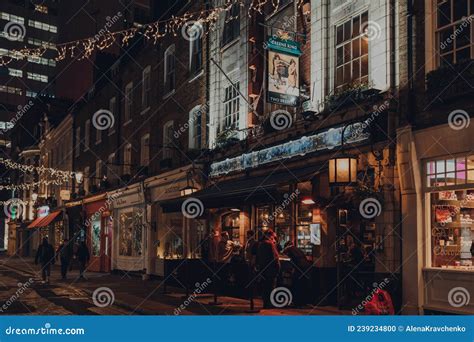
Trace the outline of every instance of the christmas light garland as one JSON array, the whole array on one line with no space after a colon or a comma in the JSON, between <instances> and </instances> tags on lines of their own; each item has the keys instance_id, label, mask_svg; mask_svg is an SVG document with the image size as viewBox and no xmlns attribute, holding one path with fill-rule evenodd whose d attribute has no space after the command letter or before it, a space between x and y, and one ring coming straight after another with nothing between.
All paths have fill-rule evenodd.
<instances>
[{"instance_id":1,"label":"christmas light garland","mask_svg":"<svg viewBox=\"0 0 474 342\"><path fill-rule=\"evenodd\" d=\"M48 174L53 177L64 178L62 179L71 178L75 178L76 172L65 171L47 167L21 164L13 161L9 159L0 158L0 164L2 164L9 169L13 169L18 170L24 173L30 173L37 172L39 175Z\"/></svg>"},{"instance_id":2,"label":"christmas light garland","mask_svg":"<svg viewBox=\"0 0 474 342\"><path fill-rule=\"evenodd\" d=\"M0 191L5 190L13 191L17 191L35 189L42 185L52 185L50 184L58 185L62 185L64 182L56 180L51 181L47 180L42 181L30 183L17 184L5 185L0 185Z\"/></svg>"},{"instance_id":3,"label":"christmas light garland","mask_svg":"<svg viewBox=\"0 0 474 342\"><path fill-rule=\"evenodd\" d=\"M276 13L280 8L280 0L251 0L249 5L247 0L227 0L225 5L208 10L204 10L192 13L188 12L180 16L173 16L169 19L148 24L115 32L110 32L107 28L105 33L96 36L57 45L55 49L56 53L54 60L58 62L63 60L68 57L73 58L77 55L83 54L77 60L82 60L91 56L97 50L104 50L116 43L125 48L131 39L138 35L142 35L148 40L156 44L158 40L168 35L177 36L179 31L187 28L190 23L199 23L203 34L207 35L215 29L217 21L222 13L229 13L234 5L244 6L248 5L248 14L250 18L254 13L263 14L265 6L270 3L273 8L273 13ZM10 56L0 56L0 66L4 66L9 64L15 60L23 60L29 57L37 58L42 57L48 49L45 45L37 48L25 48L17 50L12 50ZM304 0L298 0L297 4L298 8L303 5ZM226 23L239 17L238 16L228 17ZM210 28L204 32L203 24L207 24Z\"/></svg>"}]
</instances>

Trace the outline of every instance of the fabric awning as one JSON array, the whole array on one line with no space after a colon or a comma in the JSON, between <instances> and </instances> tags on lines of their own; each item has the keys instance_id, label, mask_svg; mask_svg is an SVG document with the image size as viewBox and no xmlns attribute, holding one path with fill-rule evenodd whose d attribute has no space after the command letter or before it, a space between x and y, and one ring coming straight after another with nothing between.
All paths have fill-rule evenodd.
<instances>
[{"instance_id":1,"label":"fabric awning","mask_svg":"<svg viewBox=\"0 0 474 342\"><path fill-rule=\"evenodd\" d=\"M29 228L38 228L45 227L47 226L57 218L60 213L61 215L61 211L56 211L44 217L35 219L28 227Z\"/></svg>"},{"instance_id":2,"label":"fabric awning","mask_svg":"<svg viewBox=\"0 0 474 342\"><path fill-rule=\"evenodd\" d=\"M283 193L278 191L278 186L306 181L321 173L325 168L321 165L314 166L294 170L290 170L283 166L275 168L266 175L262 176L252 177L248 176L244 178L233 180L215 183L206 188L187 197L183 197L168 201L159 202L164 212L180 212L182 204L186 198L191 197L199 199L203 204L205 208L215 208L236 206L240 206L244 204L277 202L282 200Z\"/></svg>"},{"instance_id":3,"label":"fabric awning","mask_svg":"<svg viewBox=\"0 0 474 342\"><path fill-rule=\"evenodd\" d=\"M37 218L28 225L27 228L36 228L39 223L40 222L46 217L39 217Z\"/></svg>"}]
</instances>

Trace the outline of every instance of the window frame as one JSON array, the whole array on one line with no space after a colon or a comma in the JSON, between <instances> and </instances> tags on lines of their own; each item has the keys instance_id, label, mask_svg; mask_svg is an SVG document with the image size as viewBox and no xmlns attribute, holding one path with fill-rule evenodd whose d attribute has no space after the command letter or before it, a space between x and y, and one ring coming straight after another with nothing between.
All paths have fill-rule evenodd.
<instances>
[{"instance_id":1,"label":"window frame","mask_svg":"<svg viewBox=\"0 0 474 342\"><path fill-rule=\"evenodd\" d=\"M124 125L128 124L132 119L133 103L133 81L131 81L126 85L125 89L124 102Z\"/></svg>"},{"instance_id":2,"label":"window frame","mask_svg":"<svg viewBox=\"0 0 474 342\"><path fill-rule=\"evenodd\" d=\"M240 81L235 81L237 82L228 83L228 86L223 88L224 93L223 106L223 116L221 122L222 131L229 130L229 129L238 130L240 122L240 111L241 107L240 100L240 93L236 90L240 90Z\"/></svg>"},{"instance_id":3,"label":"window frame","mask_svg":"<svg viewBox=\"0 0 474 342\"><path fill-rule=\"evenodd\" d=\"M90 147L90 130L91 122L89 118L85 123L84 136L84 151L88 151Z\"/></svg>"},{"instance_id":4,"label":"window frame","mask_svg":"<svg viewBox=\"0 0 474 342\"><path fill-rule=\"evenodd\" d=\"M123 149L123 161L122 174L125 175L131 175L132 159L132 145L133 144L129 143L125 145Z\"/></svg>"},{"instance_id":5,"label":"window frame","mask_svg":"<svg viewBox=\"0 0 474 342\"><path fill-rule=\"evenodd\" d=\"M164 57L164 78L163 82L165 96L168 95L174 91L176 86L176 64L175 47L174 43L165 50Z\"/></svg>"},{"instance_id":6,"label":"window frame","mask_svg":"<svg viewBox=\"0 0 474 342\"><path fill-rule=\"evenodd\" d=\"M149 65L143 70L142 75L142 109L146 109L150 107L151 92L151 66Z\"/></svg>"},{"instance_id":7,"label":"window frame","mask_svg":"<svg viewBox=\"0 0 474 342\"><path fill-rule=\"evenodd\" d=\"M343 89L353 84L368 84L370 79L370 42L367 36L361 29L370 22L369 12L367 9L356 13L349 18L334 25L334 86L333 88L335 91ZM354 27L355 19L358 19L359 32L355 34ZM350 56L347 61L345 58L346 47L350 48ZM367 59L367 73L363 75L364 65L364 59ZM354 76L355 64L358 61L358 77ZM339 65L338 50L341 50L342 54L342 63ZM350 34L346 37L345 31L348 24L350 24ZM338 82L339 78L338 74L339 70L342 70L342 83ZM350 70L350 77L346 82L345 72ZM342 30L342 39L340 42L338 37L340 27ZM358 45L358 55L354 55L355 45ZM366 50L367 51L363 52L363 47L364 41L367 43ZM364 16L366 17L366 21L363 20Z\"/></svg>"},{"instance_id":8,"label":"window frame","mask_svg":"<svg viewBox=\"0 0 474 342\"><path fill-rule=\"evenodd\" d=\"M440 7L437 0L433 1L434 9L434 40L436 55L436 66L439 67L443 66L443 59L445 56L452 55L452 61L446 60L449 64L453 65L458 63L463 60L458 58L459 51L463 51L468 49L470 54L468 59L474 59L474 30L473 19L469 23L468 19L472 16L474 16L474 2L472 1L466 0L467 9L466 7L467 17L463 16L457 20L455 17L456 16L455 9L455 1L451 0L446 0L450 5L450 16L448 24L439 27L439 9ZM457 46L460 34L456 34L458 27L464 23L467 22L470 27L470 37L469 39L470 43L460 47ZM443 53L442 51L441 44L445 45L447 40L449 44L450 39L452 48ZM451 29L451 33L446 39L441 40L442 32Z\"/></svg>"},{"instance_id":9,"label":"window frame","mask_svg":"<svg viewBox=\"0 0 474 342\"><path fill-rule=\"evenodd\" d=\"M188 122L190 123L188 131L188 149L202 149L202 111L204 107L203 105L196 105L189 113Z\"/></svg>"},{"instance_id":10,"label":"window frame","mask_svg":"<svg viewBox=\"0 0 474 342\"><path fill-rule=\"evenodd\" d=\"M174 120L168 120L163 126L163 159L171 159L173 156L173 148L169 147L173 141L174 136L172 132L170 137L168 133L171 131L174 131Z\"/></svg>"},{"instance_id":11,"label":"window frame","mask_svg":"<svg viewBox=\"0 0 474 342\"><path fill-rule=\"evenodd\" d=\"M202 70L203 66L203 40L200 34L196 39L190 39L189 44L189 70L192 75L196 75Z\"/></svg>"},{"instance_id":12,"label":"window frame","mask_svg":"<svg viewBox=\"0 0 474 342\"><path fill-rule=\"evenodd\" d=\"M117 100L116 96L113 96L113 97L109 99L109 111L113 114L111 115L116 116L117 108ZM108 134L109 136L115 133L115 125L111 125L108 130ZM113 102L113 107L112 105Z\"/></svg>"},{"instance_id":13,"label":"window frame","mask_svg":"<svg viewBox=\"0 0 474 342\"><path fill-rule=\"evenodd\" d=\"M226 12L226 14L223 25L222 38L222 42L220 46L225 47L229 45L236 41L240 38L241 25L240 24L241 17L240 4L233 4L231 10Z\"/></svg>"},{"instance_id":14,"label":"window frame","mask_svg":"<svg viewBox=\"0 0 474 342\"><path fill-rule=\"evenodd\" d=\"M150 134L148 133L144 135L143 135L140 140L140 165L143 167L148 167L150 163Z\"/></svg>"}]
</instances>

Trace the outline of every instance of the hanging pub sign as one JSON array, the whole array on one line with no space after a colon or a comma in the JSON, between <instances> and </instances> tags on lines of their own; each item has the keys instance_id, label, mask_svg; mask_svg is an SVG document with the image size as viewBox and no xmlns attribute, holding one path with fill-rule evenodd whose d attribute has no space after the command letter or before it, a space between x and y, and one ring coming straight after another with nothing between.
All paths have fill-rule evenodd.
<instances>
[{"instance_id":1,"label":"hanging pub sign","mask_svg":"<svg viewBox=\"0 0 474 342\"><path fill-rule=\"evenodd\" d=\"M268 40L266 45L268 49L268 63L267 86L267 102L289 106L297 106L300 94L299 79L299 57L301 54L300 43L290 40L286 40L272 36Z\"/></svg>"}]
</instances>

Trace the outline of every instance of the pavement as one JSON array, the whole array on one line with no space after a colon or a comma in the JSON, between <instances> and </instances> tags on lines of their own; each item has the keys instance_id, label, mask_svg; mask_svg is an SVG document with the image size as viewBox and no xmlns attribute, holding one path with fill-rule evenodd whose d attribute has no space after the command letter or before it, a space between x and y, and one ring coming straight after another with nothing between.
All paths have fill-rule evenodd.
<instances>
[{"instance_id":1,"label":"pavement","mask_svg":"<svg viewBox=\"0 0 474 342\"><path fill-rule=\"evenodd\" d=\"M62 280L60 276L60 270L58 265L53 266L51 274L50 284L42 284L40 266L34 265L33 258L27 258L0 256L0 305L0 314L63 315L351 315L350 311L339 310L335 307L327 306L322 307L308 306L302 308L286 307L282 308L262 309L262 302L259 298L254 300L254 311L250 310L250 301L245 299L230 297L218 297L216 304L212 293L196 294L192 289L187 296L183 289L163 285L163 281L155 279L144 280L136 276L89 272L86 275L87 280L79 279L77 269L70 272L67 280Z\"/></svg>"}]
</instances>

